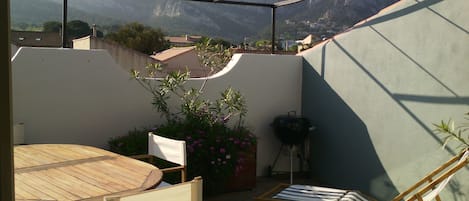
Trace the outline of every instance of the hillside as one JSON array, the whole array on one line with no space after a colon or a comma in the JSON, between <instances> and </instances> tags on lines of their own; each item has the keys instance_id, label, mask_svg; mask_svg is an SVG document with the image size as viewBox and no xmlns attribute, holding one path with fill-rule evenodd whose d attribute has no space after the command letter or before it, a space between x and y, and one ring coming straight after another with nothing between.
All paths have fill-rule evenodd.
<instances>
[{"instance_id":1,"label":"hillside","mask_svg":"<svg viewBox=\"0 0 469 201\"><path fill-rule=\"evenodd\" d=\"M271 10L267 8L260 8L232 5L226 5L178 0L141 0L137 1L129 0L68 0L70 20L79 19L92 24L105 25L120 24L134 21L161 28L169 34L200 34L215 37L221 37L236 41L242 41L244 37L256 38L270 32L270 20ZM321 34L339 31L354 24L360 20L373 14L396 0L306 0L300 3L278 9L278 33L284 37L299 38L309 33ZM41 24L46 21L54 20L61 21L61 6L62 0L11 0L12 23ZM276 0L250 0L257 2L272 3Z\"/></svg>"}]
</instances>

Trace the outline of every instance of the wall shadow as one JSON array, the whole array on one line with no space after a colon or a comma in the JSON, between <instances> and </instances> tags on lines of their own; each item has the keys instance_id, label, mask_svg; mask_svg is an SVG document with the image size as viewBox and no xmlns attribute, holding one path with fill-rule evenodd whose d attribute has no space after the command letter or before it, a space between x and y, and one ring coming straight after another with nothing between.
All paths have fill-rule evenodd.
<instances>
[{"instance_id":1,"label":"wall shadow","mask_svg":"<svg viewBox=\"0 0 469 201\"><path fill-rule=\"evenodd\" d=\"M383 34L376 29L372 26L369 26L369 28L379 35L382 38L388 43L392 46L398 51L405 57L410 61L420 68L423 71L427 74L433 79L437 82L443 87L455 96L456 96L457 98L458 94L450 88L438 78L428 70L422 65L414 59L402 49L400 48Z\"/></svg>"},{"instance_id":2,"label":"wall shadow","mask_svg":"<svg viewBox=\"0 0 469 201\"><path fill-rule=\"evenodd\" d=\"M302 114L311 120L312 124L317 127L311 138L311 144L312 174L313 178L317 178L320 184L336 188L353 189L357 189L367 194L377 197L381 197L385 194L390 196L383 199L389 199L398 193L388 176L377 155L365 124L313 68L308 62L304 61L303 70L303 109ZM374 185L378 185L385 188L381 195L373 195L372 188L372 181Z\"/></svg>"},{"instance_id":3,"label":"wall shadow","mask_svg":"<svg viewBox=\"0 0 469 201\"><path fill-rule=\"evenodd\" d=\"M430 6L438 3L444 1L442 0L426 0L422 1L416 1L417 3L411 6L406 7L404 8L376 18L374 18L361 25L357 26L357 28L365 26L368 26L378 24L404 16L415 12L419 10L428 8Z\"/></svg>"},{"instance_id":4,"label":"wall shadow","mask_svg":"<svg viewBox=\"0 0 469 201\"><path fill-rule=\"evenodd\" d=\"M469 97L443 97L431 96L415 95L401 94L395 93L393 96L397 99L401 101L406 101L417 102L428 103L443 104L464 105L469 105Z\"/></svg>"}]
</instances>

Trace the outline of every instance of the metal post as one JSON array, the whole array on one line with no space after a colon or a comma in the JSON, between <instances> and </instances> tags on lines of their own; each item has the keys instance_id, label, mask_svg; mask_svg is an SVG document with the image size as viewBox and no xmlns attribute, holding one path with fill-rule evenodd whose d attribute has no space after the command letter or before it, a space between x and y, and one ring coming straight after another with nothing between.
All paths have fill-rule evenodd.
<instances>
[{"instance_id":1,"label":"metal post","mask_svg":"<svg viewBox=\"0 0 469 201\"><path fill-rule=\"evenodd\" d=\"M272 33L271 46L271 54L275 54L275 30L276 16L275 18L276 14L276 7L272 7L272 28L271 35Z\"/></svg>"},{"instance_id":2,"label":"metal post","mask_svg":"<svg viewBox=\"0 0 469 201\"><path fill-rule=\"evenodd\" d=\"M289 150L290 148L290 183L292 186L293 182L293 145L290 145Z\"/></svg>"},{"instance_id":3,"label":"metal post","mask_svg":"<svg viewBox=\"0 0 469 201\"><path fill-rule=\"evenodd\" d=\"M5 201L14 201L14 182L13 149L12 124L11 77L11 57L10 34L10 0L6 0L0 2L0 22L1 32L6 34L6 37L0 37L0 60L1 64L0 73L0 113L1 117L0 126L0 194L0 200Z\"/></svg>"},{"instance_id":4,"label":"metal post","mask_svg":"<svg viewBox=\"0 0 469 201\"><path fill-rule=\"evenodd\" d=\"M63 0L62 20L62 47L65 48L67 47L67 0Z\"/></svg>"}]
</instances>

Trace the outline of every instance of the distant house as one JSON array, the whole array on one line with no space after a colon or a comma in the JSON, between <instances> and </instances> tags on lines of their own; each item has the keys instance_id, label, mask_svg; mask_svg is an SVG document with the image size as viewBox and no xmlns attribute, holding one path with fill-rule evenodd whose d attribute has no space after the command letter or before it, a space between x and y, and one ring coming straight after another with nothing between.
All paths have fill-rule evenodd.
<instances>
[{"instance_id":1,"label":"distant house","mask_svg":"<svg viewBox=\"0 0 469 201\"><path fill-rule=\"evenodd\" d=\"M165 68L164 72L169 72L177 70L185 70L187 66L191 72L191 77L204 77L209 72L206 72L199 62L197 54L195 50L195 46L187 47L177 47L169 49L153 55L148 55L123 46L115 42L101 39L91 36L87 36L85 37L73 40L73 49L85 49L83 50L102 49L107 50L108 52L121 67L127 71L134 69L142 72L146 71L145 67L151 63L161 63L165 64ZM165 75L157 75L161 77Z\"/></svg>"},{"instance_id":2,"label":"distant house","mask_svg":"<svg viewBox=\"0 0 469 201\"><path fill-rule=\"evenodd\" d=\"M210 73L210 69L204 68L201 64L197 55L196 49L194 45L189 47L174 47L151 56L154 59L164 64L165 64L165 68L168 72L173 71L179 70L184 71L187 67L191 72L191 77L202 77L206 76Z\"/></svg>"},{"instance_id":3,"label":"distant house","mask_svg":"<svg viewBox=\"0 0 469 201\"><path fill-rule=\"evenodd\" d=\"M164 38L169 41L171 45L171 46L178 47L184 47L196 45L194 44L198 42L203 38L200 36L192 36L187 35L183 36L169 36Z\"/></svg>"},{"instance_id":4,"label":"distant house","mask_svg":"<svg viewBox=\"0 0 469 201\"><path fill-rule=\"evenodd\" d=\"M127 71L134 69L142 72L149 63L156 63L157 61L152 58L148 55L134 50L120 45L112 41L106 41L102 39L92 36L86 36L86 37L75 39L73 41L73 49L81 49L86 50L99 49L103 49L108 51L108 52L121 67Z\"/></svg>"},{"instance_id":5,"label":"distant house","mask_svg":"<svg viewBox=\"0 0 469 201\"><path fill-rule=\"evenodd\" d=\"M27 47L62 47L62 41L60 33L52 32L44 32L24 31L11 31L11 38L12 44L16 45L18 47L26 46Z\"/></svg>"},{"instance_id":6,"label":"distant house","mask_svg":"<svg viewBox=\"0 0 469 201\"><path fill-rule=\"evenodd\" d=\"M298 52L300 52L302 51L310 48L317 42L316 37L311 34L310 34L302 40L299 40L295 42L298 44Z\"/></svg>"}]
</instances>

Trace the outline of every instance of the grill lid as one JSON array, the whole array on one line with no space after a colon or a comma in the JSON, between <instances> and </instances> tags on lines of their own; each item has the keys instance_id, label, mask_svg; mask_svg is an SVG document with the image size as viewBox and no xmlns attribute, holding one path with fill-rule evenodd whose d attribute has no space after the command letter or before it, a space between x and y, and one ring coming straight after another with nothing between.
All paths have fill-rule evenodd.
<instances>
[{"instance_id":1,"label":"grill lid","mask_svg":"<svg viewBox=\"0 0 469 201\"><path fill-rule=\"evenodd\" d=\"M299 144L303 142L306 136L312 127L310 121L306 118L297 116L287 115L281 115L276 117L271 125L273 127L275 135L277 136L282 143L289 145L294 145Z\"/></svg>"}]
</instances>

